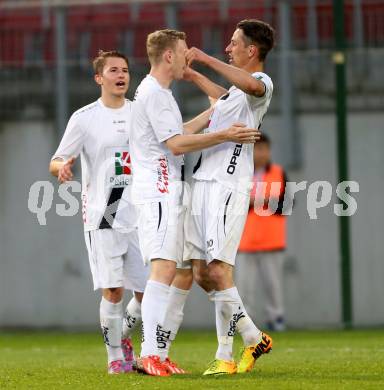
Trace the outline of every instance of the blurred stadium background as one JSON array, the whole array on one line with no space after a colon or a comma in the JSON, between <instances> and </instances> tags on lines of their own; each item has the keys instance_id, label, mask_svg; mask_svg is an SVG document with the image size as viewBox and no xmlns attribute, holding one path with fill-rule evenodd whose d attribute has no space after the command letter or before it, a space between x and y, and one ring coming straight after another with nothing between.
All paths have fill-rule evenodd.
<instances>
[{"instance_id":1,"label":"blurred stadium background","mask_svg":"<svg viewBox=\"0 0 384 390\"><path fill-rule=\"evenodd\" d=\"M57 196L57 184L49 177L48 164L71 112L97 98L99 91L92 81L90 62L99 49L120 49L130 57L132 78L129 98L148 69L145 50L146 35L153 30L168 27L181 29L188 34L188 44L199 47L213 55L224 58L224 49L238 20L253 17L269 21L278 31L278 44L267 60L266 72L271 75L275 85L274 99L262 128L272 137L274 160L286 166L291 182L328 180L334 187L331 203L318 211L318 220L310 220L307 211L307 191L296 193L296 206L288 221L289 245L284 271L284 286L288 325L293 328L340 327L343 323L342 275L339 227L340 219L333 214L333 205L338 202L335 191L338 180L336 131L336 91L335 66L332 57L335 50L333 1L324 0L147 1L1 0L0 5L0 219L0 327L52 327L96 329L99 296L93 293L83 237L80 216L58 217L54 205L64 202ZM360 192L354 195L358 205L357 213L350 219L350 259L351 294L353 326L384 326L384 245L383 234L384 152L384 0L345 0L343 9L347 87L347 137L349 179L360 183ZM40 226L35 215L28 210L28 193L33 182L50 180L56 187L53 206L46 216L48 224ZM189 297L184 326L192 328L214 326L214 312L201 291L197 290ZM207 100L191 85L181 82L174 89L184 116L191 117L207 105ZM263 314L261 310L256 315L258 323L263 323Z\"/></svg>"}]
</instances>

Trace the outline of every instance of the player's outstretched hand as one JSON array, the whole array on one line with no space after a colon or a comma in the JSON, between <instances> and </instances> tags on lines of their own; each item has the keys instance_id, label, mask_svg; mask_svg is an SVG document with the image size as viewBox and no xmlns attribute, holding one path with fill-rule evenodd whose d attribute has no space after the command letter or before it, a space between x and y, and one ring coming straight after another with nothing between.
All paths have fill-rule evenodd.
<instances>
[{"instance_id":1,"label":"player's outstretched hand","mask_svg":"<svg viewBox=\"0 0 384 390\"><path fill-rule=\"evenodd\" d=\"M73 178L72 167L76 159L75 157L72 157L66 161L59 170L58 175L58 181L61 183L63 183L72 179Z\"/></svg>"},{"instance_id":2,"label":"player's outstretched hand","mask_svg":"<svg viewBox=\"0 0 384 390\"><path fill-rule=\"evenodd\" d=\"M186 57L187 65L190 66L194 61L198 62L203 63L203 64L207 62L209 58L209 55L208 55L201 50L195 47L191 47L186 53Z\"/></svg>"},{"instance_id":3,"label":"player's outstretched hand","mask_svg":"<svg viewBox=\"0 0 384 390\"><path fill-rule=\"evenodd\" d=\"M228 128L227 133L229 140L229 141L239 143L245 144L246 143L253 143L257 142L260 138L261 134L259 130L251 128L246 127L246 125L241 123L234 123L230 128Z\"/></svg>"}]
</instances>

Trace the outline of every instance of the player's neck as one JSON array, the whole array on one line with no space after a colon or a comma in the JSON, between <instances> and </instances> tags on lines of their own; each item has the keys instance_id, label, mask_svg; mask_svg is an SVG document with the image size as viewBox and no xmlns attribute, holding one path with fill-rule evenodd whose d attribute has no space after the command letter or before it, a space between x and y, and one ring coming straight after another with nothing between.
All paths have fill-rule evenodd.
<instances>
[{"instance_id":1,"label":"player's neck","mask_svg":"<svg viewBox=\"0 0 384 390\"><path fill-rule=\"evenodd\" d=\"M125 96L118 96L108 95L102 94L101 99L104 105L109 108L115 109L120 108L124 105L125 101Z\"/></svg>"},{"instance_id":2,"label":"player's neck","mask_svg":"<svg viewBox=\"0 0 384 390\"><path fill-rule=\"evenodd\" d=\"M159 66L160 67L152 67L150 71L150 75L155 78L160 85L164 88L169 88L173 80L172 74L165 69Z\"/></svg>"},{"instance_id":3,"label":"player's neck","mask_svg":"<svg viewBox=\"0 0 384 390\"><path fill-rule=\"evenodd\" d=\"M248 63L243 69L248 72L251 73L259 72L263 72L264 70L264 63L262 62L259 62L255 63Z\"/></svg>"}]
</instances>

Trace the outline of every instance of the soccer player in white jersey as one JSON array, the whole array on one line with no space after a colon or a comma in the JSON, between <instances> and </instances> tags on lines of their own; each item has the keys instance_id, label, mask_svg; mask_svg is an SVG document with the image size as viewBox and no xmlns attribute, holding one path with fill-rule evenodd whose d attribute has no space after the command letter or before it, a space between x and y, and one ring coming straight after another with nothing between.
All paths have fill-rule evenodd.
<instances>
[{"instance_id":1,"label":"soccer player in white jersey","mask_svg":"<svg viewBox=\"0 0 384 390\"><path fill-rule=\"evenodd\" d=\"M187 49L184 33L173 30L162 30L149 34L147 40L147 50L151 67L150 74L146 76L137 89L134 102L133 129L130 139L132 163L134 172L133 179L132 198L139 208L139 241L144 261L151 264L151 271L142 302L142 314L144 333L144 340L142 344L141 358L137 360L137 369L149 375L162 376L185 372L168 358L167 345L170 341L172 318L168 316L168 303L170 287L176 271L176 264L182 261L183 245L183 207L181 203L182 191L181 173L183 162L183 153L199 150L229 141L240 143L251 143L255 141L258 131L246 128L243 124L232 125L235 121L228 124L220 131L209 134L192 134L201 130L208 122L208 112L204 113L188 123L184 128L180 111L169 87L172 81L182 79L186 66L185 56Z\"/></svg>"},{"instance_id":2,"label":"soccer player in white jersey","mask_svg":"<svg viewBox=\"0 0 384 390\"><path fill-rule=\"evenodd\" d=\"M272 344L272 339L256 327L247 313L233 281L233 271L236 255L248 210L253 171L253 145L242 145L238 143L225 143L203 151L195 171L191 202L186 218L185 238L186 242L185 255L186 259L191 261L199 280L209 279L214 289L213 300L215 304L218 347L214 361L210 365L203 375L231 374L250 371L258 357L270 351ZM221 87L217 88L216 96L218 100L214 107L206 133L211 134L233 122L241 122L250 127L259 128L270 103L273 87L270 77L263 72L263 67L266 56L274 44L274 31L268 24L257 20L246 20L239 22L226 51L229 57L229 65L206 54L197 48L191 48L187 53L187 63L199 62L216 71L234 85L221 97ZM234 362L232 355L232 347L235 330L239 330L244 342L244 349L238 364ZM207 93L207 84L212 93L212 86L204 76L196 71L188 77Z\"/></svg>"},{"instance_id":3,"label":"soccer player in white jersey","mask_svg":"<svg viewBox=\"0 0 384 390\"><path fill-rule=\"evenodd\" d=\"M59 146L50 163L50 171L62 183L72 180L72 168L77 156L81 155L83 216L86 244L95 289L102 289L102 297L100 305L100 322L108 357L108 372L113 375L133 371L133 351L130 337L133 327L141 316L141 302L148 274L143 263L138 243L137 226L137 211L130 198L131 182L130 145L127 143L131 129L132 102L125 98L129 83L128 59L121 53L114 51L100 52L93 62L96 83L101 87L101 97L96 101L76 111L71 117ZM123 301L124 288L134 291L134 296L128 304L124 314Z\"/></svg>"}]
</instances>

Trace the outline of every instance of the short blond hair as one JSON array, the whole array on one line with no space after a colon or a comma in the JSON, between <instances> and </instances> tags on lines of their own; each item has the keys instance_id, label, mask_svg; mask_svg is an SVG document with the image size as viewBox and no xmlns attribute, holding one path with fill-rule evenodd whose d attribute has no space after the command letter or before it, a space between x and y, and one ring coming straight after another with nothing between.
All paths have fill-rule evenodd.
<instances>
[{"instance_id":1,"label":"short blond hair","mask_svg":"<svg viewBox=\"0 0 384 390\"><path fill-rule=\"evenodd\" d=\"M147 54L151 65L159 63L162 55L168 48L174 50L176 46L178 40L186 40L186 33L175 30L169 29L165 29L163 30L159 30L149 34L147 38L147 44L146 42L147 50Z\"/></svg>"}]
</instances>

